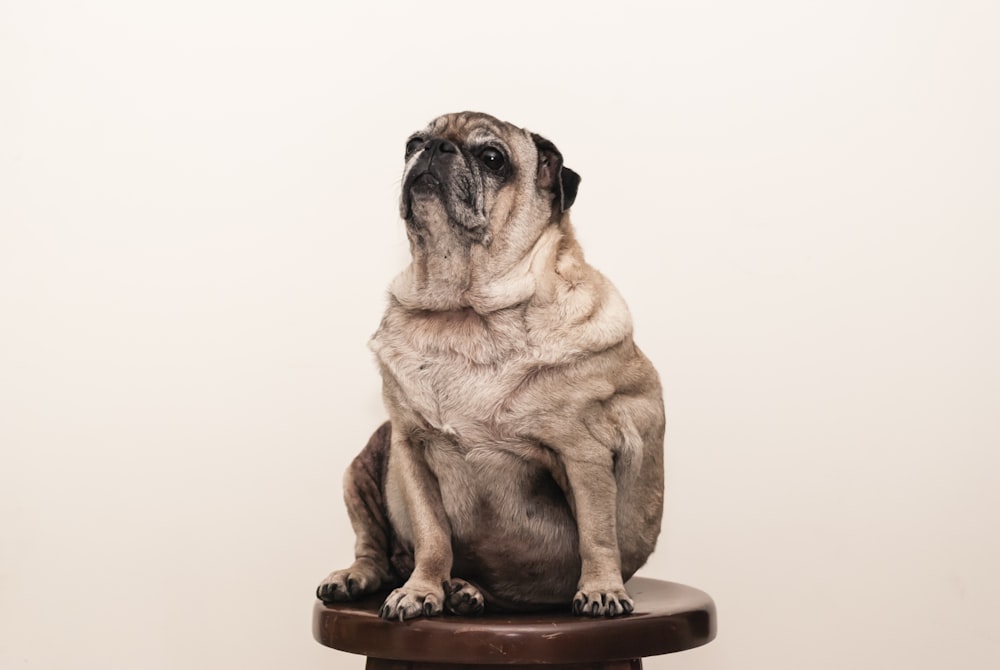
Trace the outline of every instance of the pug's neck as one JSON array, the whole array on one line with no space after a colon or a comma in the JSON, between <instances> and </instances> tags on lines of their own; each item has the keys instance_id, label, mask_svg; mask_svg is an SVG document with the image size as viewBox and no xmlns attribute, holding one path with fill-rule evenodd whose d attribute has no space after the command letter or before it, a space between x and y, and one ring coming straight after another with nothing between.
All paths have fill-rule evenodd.
<instances>
[{"instance_id":1,"label":"pug's neck","mask_svg":"<svg viewBox=\"0 0 1000 670\"><path fill-rule=\"evenodd\" d=\"M389 292L404 309L430 311L452 311L472 308L478 314L485 315L528 302L551 292L551 285L555 277L557 257L570 246L583 260L567 217L562 223L547 226L527 252L512 260L502 258L488 239L480 243L469 243L454 237L438 243L411 243L412 262L392 283Z\"/></svg>"}]
</instances>

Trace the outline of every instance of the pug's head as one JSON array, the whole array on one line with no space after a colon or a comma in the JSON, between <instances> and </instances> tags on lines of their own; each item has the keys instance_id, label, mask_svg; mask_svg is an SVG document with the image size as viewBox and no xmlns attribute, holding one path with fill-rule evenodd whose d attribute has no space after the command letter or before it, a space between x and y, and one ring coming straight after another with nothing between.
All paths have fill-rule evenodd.
<instances>
[{"instance_id":1,"label":"pug's head","mask_svg":"<svg viewBox=\"0 0 1000 670\"><path fill-rule=\"evenodd\" d=\"M415 267L411 279L423 288L438 288L437 294L482 291L491 280L507 275L532 250L547 228L559 225L575 199L580 181L579 175L563 165L562 155L553 143L536 134L482 113L466 112L441 116L406 141L400 212L406 226ZM443 302L462 304L460 296Z\"/></svg>"},{"instance_id":2,"label":"pug's head","mask_svg":"<svg viewBox=\"0 0 1000 670\"><path fill-rule=\"evenodd\" d=\"M563 165L562 155L553 143L537 135L482 113L466 112L441 116L408 138L405 149L405 164L400 210L412 237L420 239L437 230L448 231L469 243L489 243L506 228L527 216L535 223L546 223L555 220L573 204L580 180L579 175Z\"/></svg>"}]
</instances>

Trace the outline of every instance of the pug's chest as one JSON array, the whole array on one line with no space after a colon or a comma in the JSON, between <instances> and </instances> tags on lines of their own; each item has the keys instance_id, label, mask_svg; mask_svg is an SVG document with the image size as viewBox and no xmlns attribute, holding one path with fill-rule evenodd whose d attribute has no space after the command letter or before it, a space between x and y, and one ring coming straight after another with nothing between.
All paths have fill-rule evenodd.
<instances>
[{"instance_id":1,"label":"pug's chest","mask_svg":"<svg viewBox=\"0 0 1000 670\"><path fill-rule=\"evenodd\" d=\"M379 358L384 371L389 374L399 390L397 402L424 425L449 436L481 439L487 435L503 431L503 426L517 419L517 405L514 401L530 369L522 359L511 359L490 365L476 364L458 357L446 355L432 355L427 352L396 352Z\"/></svg>"},{"instance_id":2,"label":"pug's chest","mask_svg":"<svg viewBox=\"0 0 1000 670\"><path fill-rule=\"evenodd\" d=\"M386 389L386 402L397 417L408 416L415 426L432 429L446 435L456 444L479 444L505 441L531 409L528 399L539 369L548 364L541 357L544 350L535 343L536 330L529 330L525 308L513 308L484 316L469 309L446 312L413 311L389 309L369 345L380 363Z\"/></svg>"}]
</instances>

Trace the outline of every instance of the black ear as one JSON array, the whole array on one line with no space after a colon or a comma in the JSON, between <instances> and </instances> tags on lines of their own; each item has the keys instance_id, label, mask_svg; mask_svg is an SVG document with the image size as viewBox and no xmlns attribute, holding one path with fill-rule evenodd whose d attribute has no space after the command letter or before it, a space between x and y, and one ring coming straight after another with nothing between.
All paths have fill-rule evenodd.
<instances>
[{"instance_id":1,"label":"black ear","mask_svg":"<svg viewBox=\"0 0 1000 670\"><path fill-rule=\"evenodd\" d=\"M568 167L563 167L560 172L560 192L561 211L567 211L575 200L581 180L580 175Z\"/></svg>"},{"instance_id":2,"label":"black ear","mask_svg":"<svg viewBox=\"0 0 1000 670\"><path fill-rule=\"evenodd\" d=\"M531 136L536 145L538 153L538 187L554 192L561 213L569 209L575 200L581 179L580 175L563 165L562 155L552 142L532 132Z\"/></svg>"}]
</instances>

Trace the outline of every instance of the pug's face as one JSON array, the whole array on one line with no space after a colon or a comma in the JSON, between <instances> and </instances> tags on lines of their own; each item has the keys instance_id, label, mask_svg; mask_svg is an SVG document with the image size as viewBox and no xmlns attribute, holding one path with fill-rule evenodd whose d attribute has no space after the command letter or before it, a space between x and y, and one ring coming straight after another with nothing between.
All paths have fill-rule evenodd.
<instances>
[{"instance_id":1,"label":"pug's face","mask_svg":"<svg viewBox=\"0 0 1000 670\"><path fill-rule=\"evenodd\" d=\"M465 246L490 245L497 239L530 239L549 223L558 220L574 201L580 177L562 165L562 156L552 143L539 136L485 114L464 112L439 117L409 138L406 144L400 208L412 246L438 246L445 238Z\"/></svg>"}]
</instances>

